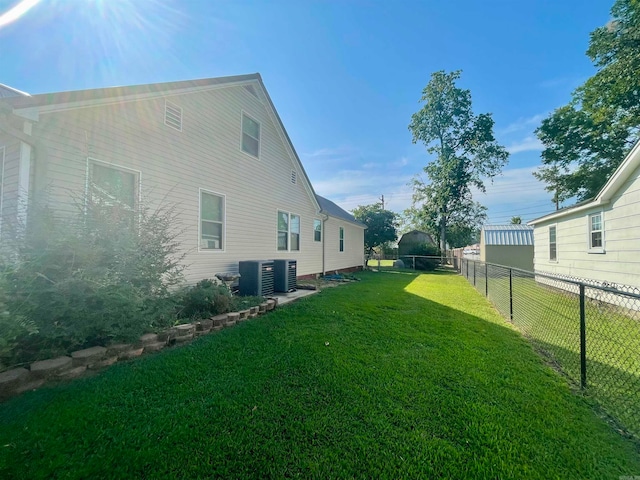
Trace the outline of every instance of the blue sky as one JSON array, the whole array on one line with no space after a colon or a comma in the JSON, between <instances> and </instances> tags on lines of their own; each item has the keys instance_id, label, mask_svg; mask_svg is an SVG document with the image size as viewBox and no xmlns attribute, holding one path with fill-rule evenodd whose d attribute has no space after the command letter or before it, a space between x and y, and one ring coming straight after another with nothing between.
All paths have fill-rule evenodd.
<instances>
[{"instance_id":1,"label":"blue sky","mask_svg":"<svg viewBox=\"0 0 640 480\"><path fill-rule=\"evenodd\" d=\"M407 184L431 158L422 145L413 145L408 127L411 115L420 108L419 98L433 71L462 69L461 87L471 89L475 113L493 112L496 137L512 153L508 167L475 198L489 208L489 223L507 223L514 214L529 220L553 210L549 195L530 173L540 164L540 145L532 132L550 112L569 101L571 92L596 71L585 54L591 30L606 23L613 0L494 0L298 1L80 0L25 0L23 6L33 5L22 17L0 27L0 82L33 94L48 92L251 73L260 73L317 193L331 199L346 209L374 202L382 194L389 209L399 212L411 205L411 189ZM0 16L20 3L16 0L0 0Z\"/></svg>"}]
</instances>

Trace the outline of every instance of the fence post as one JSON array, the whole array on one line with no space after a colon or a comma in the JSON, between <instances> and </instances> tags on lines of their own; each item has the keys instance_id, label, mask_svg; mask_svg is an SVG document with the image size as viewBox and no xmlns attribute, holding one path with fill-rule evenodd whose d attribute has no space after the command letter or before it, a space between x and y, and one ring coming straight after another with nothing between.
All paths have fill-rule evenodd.
<instances>
[{"instance_id":1,"label":"fence post","mask_svg":"<svg viewBox=\"0 0 640 480\"><path fill-rule=\"evenodd\" d=\"M485 296L488 297L488 264L486 263L484 264L485 268Z\"/></svg>"},{"instance_id":2,"label":"fence post","mask_svg":"<svg viewBox=\"0 0 640 480\"><path fill-rule=\"evenodd\" d=\"M473 285L476 286L476 263L474 260L473 265Z\"/></svg>"},{"instance_id":3,"label":"fence post","mask_svg":"<svg viewBox=\"0 0 640 480\"><path fill-rule=\"evenodd\" d=\"M513 269L509 268L509 286L510 306L510 319L512 323L513 321L513 289L512 274L512 270Z\"/></svg>"},{"instance_id":4,"label":"fence post","mask_svg":"<svg viewBox=\"0 0 640 480\"><path fill-rule=\"evenodd\" d=\"M585 285L581 283L579 286L580 304L580 363L581 375L580 384L582 389L586 388L587 384L586 359L586 325L585 302Z\"/></svg>"},{"instance_id":5,"label":"fence post","mask_svg":"<svg viewBox=\"0 0 640 480\"><path fill-rule=\"evenodd\" d=\"M415 265L415 258L417 257L413 256L412 258L413 262L413 268L414 272L416 270Z\"/></svg>"}]
</instances>

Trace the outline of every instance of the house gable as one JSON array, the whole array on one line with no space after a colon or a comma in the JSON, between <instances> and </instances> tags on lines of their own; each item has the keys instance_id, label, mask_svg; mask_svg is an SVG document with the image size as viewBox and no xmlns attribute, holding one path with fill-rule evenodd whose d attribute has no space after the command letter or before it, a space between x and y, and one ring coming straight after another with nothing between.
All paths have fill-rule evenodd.
<instances>
[{"instance_id":1,"label":"house gable","mask_svg":"<svg viewBox=\"0 0 640 480\"><path fill-rule=\"evenodd\" d=\"M152 208L168 201L181 212L180 221L184 229L179 241L187 253L188 280L193 281L221 272L237 270L239 260L274 258L292 258L297 260L299 275L322 272L322 242L315 241L314 224L322 216L313 189L259 76L247 76L239 79L166 91L147 87L140 100L126 87L117 90L122 96L109 94L104 99L91 93L38 96L16 100L13 106L13 120L26 109L38 109L30 138L43 148L34 149L35 191L57 208L70 208L74 200L69 192L82 196L91 178L91 165L95 163L117 171L135 171L141 198ZM300 218L299 249L278 250L277 211L286 211ZM260 157L256 158L245 154L241 148L243 111L260 122ZM220 236L217 220L201 213L202 192L207 192L223 202L224 219ZM180 129L166 123L167 101L171 106L173 115L180 114ZM217 231L207 234L206 243L202 243L202 229Z\"/></svg>"}]
</instances>

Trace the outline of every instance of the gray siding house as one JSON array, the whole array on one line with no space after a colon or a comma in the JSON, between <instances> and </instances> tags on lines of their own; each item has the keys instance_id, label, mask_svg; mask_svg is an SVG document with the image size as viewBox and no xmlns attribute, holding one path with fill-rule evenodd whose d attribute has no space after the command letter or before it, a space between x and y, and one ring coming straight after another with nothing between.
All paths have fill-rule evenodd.
<instances>
[{"instance_id":1,"label":"gray siding house","mask_svg":"<svg viewBox=\"0 0 640 480\"><path fill-rule=\"evenodd\" d=\"M535 246L534 262L536 272L553 274L559 276L570 277L590 283L601 284L605 282L621 287L640 288L640 141L633 148L597 195L592 199L533 220L529 224L534 226Z\"/></svg>"},{"instance_id":2,"label":"gray siding house","mask_svg":"<svg viewBox=\"0 0 640 480\"><path fill-rule=\"evenodd\" d=\"M258 73L238 76L44 94L30 96L10 88L0 88L0 219L4 222L17 218L26 219L29 202L43 202L60 211L70 210L73 196L87 195L89 185L97 186L108 193L116 182L119 186L119 197L133 206L143 200L151 208L167 202L177 207L184 230L179 241L186 255L187 282L213 277L214 273L238 271L238 261L283 258L297 260L299 276L360 267L364 264L364 226L344 217L347 212L317 196Z\"/></svg>"}]
</instances>

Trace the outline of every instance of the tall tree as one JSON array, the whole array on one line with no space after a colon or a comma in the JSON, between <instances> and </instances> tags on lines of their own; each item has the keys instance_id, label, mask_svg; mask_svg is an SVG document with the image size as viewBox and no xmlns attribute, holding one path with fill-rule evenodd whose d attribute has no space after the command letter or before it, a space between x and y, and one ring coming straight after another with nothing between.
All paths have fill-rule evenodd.
<instances>
[{"instance_id":1,"label":"tall tree","mask_svg":"<svg viewBox=\"0 0 640 480\"><path fill-rule=\"evenodd\" d=\"M425 104L419 111L413 114L409 128L412 133L414 143L423 142L428 152L436 157L423 169L429 181L427 183L417 176L413 182L414 193L413 200L423 219L439 233L441 251L445 251L447 240L447 229L454 224L458 230L466 228L471 232L485 217L486 209L472 198L471 187L485 192L484 179L493 177L499 173L508 160L508 152L495 140L493 132L494 121L489 113L475 115L472 110L471 94L469 90L457 88L456 82L460 77L461 71L450 72L439 71L432 74L429 82L423 91L421 99Z\"/></svg>"},{"instance_id":2,"label":"tall tree","mask_svg":"<svg viewBox=\"0 0 640 480\"><path fill-rule=\"evenodd\" d=\"M513 216L511 219L511 224L515 225L519 225L522 224L522 220L520 216Z\"/></svg>"},{"instance_id":3,"label":"tall tree","mask_svg":"<svg viewBox=\"0 0 640 480\"><path fill-rule=\"evenodd\" d=\"M391 211L382 209L382 203L378 203L370 205L356 207L352 212L355 218L359 221L365 224L367 228L364 233L364 241L366 252L370 256L375 247L381 246L385 243L395 241L397 237L397 221L396 214Z\"/></svg>"},{"instance_id":4,"label":"tall tree","mask_svg":"<svg viewBox=\"0 0 640 480\"><path fill-rule=\"evenodd\" d=\"M587 54L599 71L574 91L570 103L556 110L544 120L536 132L545 147L542 153L542 167L533 175L547 184L546 189L554 194L554 202L577 196L580 201L594 196L621 162L629 149L637 138L640 126L640 35L640 2L636 0L617 0L611 10L612 21L592 32Z\"/></svg>"}]
</instances>

